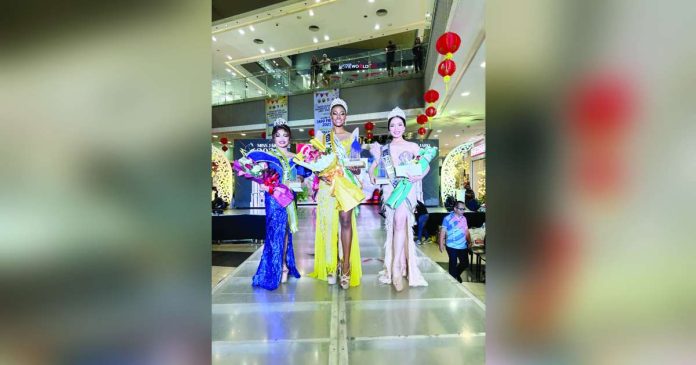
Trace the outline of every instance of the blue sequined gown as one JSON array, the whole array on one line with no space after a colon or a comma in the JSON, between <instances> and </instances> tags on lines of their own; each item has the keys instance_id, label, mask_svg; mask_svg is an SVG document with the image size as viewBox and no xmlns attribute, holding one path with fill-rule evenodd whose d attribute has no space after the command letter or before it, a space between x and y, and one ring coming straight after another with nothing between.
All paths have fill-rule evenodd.
<instances>
[{"instance_id":1,"label":"blue sequined gown","mask_svg":"<svg viewBox=\"0 0 696 365\"><path fill-rule=\"evenodd\" d=\"M287 266L289 270L288 277L301 278L295 263L293 244L293 238L288 225L288 212L266 191L265 196L266 231L263 251L257 271L252 280L252 285L269 290L275 290L279 285L281 281L283 262L282 256L285 236L287 232L288 240L286 256ZM251 151L246 156L257 162L265 162L278 173L282 184L283 182L283 168L278 158L266 152L260 151ZM298 176L307 176L312 173L290 160L289 167L296 170Z\"/></svg>"}]
</instances>

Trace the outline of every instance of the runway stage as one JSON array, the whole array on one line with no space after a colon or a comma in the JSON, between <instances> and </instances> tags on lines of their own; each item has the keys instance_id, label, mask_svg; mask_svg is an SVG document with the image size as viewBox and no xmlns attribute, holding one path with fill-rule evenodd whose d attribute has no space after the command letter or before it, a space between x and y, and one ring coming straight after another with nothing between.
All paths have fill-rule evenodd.
<instances>
[{"instance_id":1,"label":"runway stage","mask_svg":"<svg viewBox=\"0 0 696 365\"><path fill-rule=\"evenodd\" d=\"M386 236L383 220L377 213L377 206L362 206L357 222L363 265L362 285L346 290L305 276L313 269L315 207L298 207L300 231L294 237L296 260L302 279L291 279L273 292L251 287L251 279L257 268L262 249L258 250L212 290L212 364L382 364L485 364L485 305L437 264L419 250L420 268L429 283L428 287L406 288L398 294L391 286L378 283L377 274L382 268L383 245Z\"/></svg>"}]
</instances>

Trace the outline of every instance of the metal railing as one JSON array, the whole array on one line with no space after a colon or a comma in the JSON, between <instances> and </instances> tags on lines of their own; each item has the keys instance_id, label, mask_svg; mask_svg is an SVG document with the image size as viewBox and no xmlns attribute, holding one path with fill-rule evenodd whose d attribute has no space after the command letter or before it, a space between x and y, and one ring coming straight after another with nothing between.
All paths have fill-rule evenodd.
<instances>
[{"instance_id":1,"label":"metal railing","mask_svg":"<svg viewBox=\"0 0 696 365\"><path fill-rule=\"evenodd\" d=\"M313 73L311 67L297 68L276 69L272 72L260 72L246 76L240 76L212 80L212 105L220 105L276 95L289 95L303 93L325 88L337 88L361 85L368 83L384 81L402 77L412 77L416 74L422 74L425 60L427 56L428 43L421 43L422 53L420 65L416 65L412 48L403 48L394 50L391 71L387 64L387 53L385 49L363 52L330 60L330 71L326 71L320 59L319 69Z\"/></svg>"}]
</instances>

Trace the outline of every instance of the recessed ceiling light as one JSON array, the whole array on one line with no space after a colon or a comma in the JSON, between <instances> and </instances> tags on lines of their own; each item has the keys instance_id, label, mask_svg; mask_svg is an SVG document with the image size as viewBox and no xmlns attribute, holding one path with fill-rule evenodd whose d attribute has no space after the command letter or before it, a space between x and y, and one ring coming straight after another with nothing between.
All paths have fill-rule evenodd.
<instances>
[{"instance_id":1,"label":"recessed ceiling light","mask_svg":"<svg viewBox=\"0 0 696 365\"><path fill-rule=\"evenodd\" d=\"M437 130L437 133L441 133L443 131L441 130Z\"/></svg>"},{"instance_id":2,"label":"recessed ceiling light","mask_svg":"<svg viewBox=\"0 0 696 365\"><path fill-rule=\"evenodd\" d=\"M244 33L246 32L242 29L239 29L238 32L242 35L246 34Z\"/></svg>"},{"instance_id":3,"label":"recessed ceiling light","mask_svg":"<svg viewBox=\"0 0 696 365\"><path fill-rule=\"evenodd\" d=\"M377 23L374 27L375 30L379 30L380 29L380 25L378 24Z\"/></svg>"},{"instance_id":4,"label":"recessed ceiling light","mask_svg":"<svg viewBox=\"0 0 696 365\"><path fill-rule=\"evenodd\" d=\"M486 67L486 63L484 60L480 65L481 68L485 68Z\"/></svg>"},{"instance_id":5,"label":"recessed ceiling light","mask_svg":"<svg viewBox=\"0 0 696 365\"><path fill-rule=\"evenodd\" d=\"M327 41L330 39L328 35L324 35L324 40Z\"/></svg>"},{"instance_id":6,"label":"recessed ceiling light","mask_svg":"<svg viewBox=\"0 0 696 365\"><path fill-rule=\"evenodd\" d=\"M448 142L447 144L446 142L445 146L449 146Z\"/></svg>"},{"instance_id":7,"label":"recessed ceiling light","mask_svg":"<svg viewBox=\"0 0 696 365\"><path fill-rule=\"evenodd\" d=\"M455 137L460 137L460 135L458 134L456 134Z\"/></svg>"},{"instance_id":8,"label":"recessed ceiling light","mask_svg":"<svg viewBox=\"0 0 696 365\"><path fill-rule=\"evenodd\" d=\"M251 32L255 31L255 29L252 24L251 26L250 24L249 29L249 30L253 31Z\"/></svg>"},{"instance_id":9,"label":"recessed ceiling light","mask_svg":"<svg viewBox=\"0 0 696 365\"><path fill-rule=\"evenodd\" d=\"M469 96L470 94L470 92L468 91L464 91L466 92L462 92L461 95L461 96L466 97L464 96Z\"/></svg>"},{"instance_id":10,"label":"recessed ceiling light","mask_svg":"<svg viewBox=\"0 0 696 365\"><path fill-rule=\"evenodd\" d=\"M226 68L226 71L230 73L232 72L232 70L228 68Z\"/></svg>"},{"instance_id":11,"label":"recessed ceiling light","mask_svg":"<svg viewBox=\"0 0 696 365\"><path fill-rule=\"evenodd\" d=\"M304 132L304 129L303 128L299 128L300 133L301 132Z\"/></svg>"},{"instance_id":12,"label":"recessed ceiling light","mask_svg":"<svg viewBox=\"0 0 696 365\"><path fill-rule=\"evenodd\" d=\"M436 138L440 136L437 134L433 136Z\"/></svg>"},{"instance_id":13,"label":"recessed ceiling light","mask_svg":"<svg viewBox=\"0 0 696 365\"><path fill-rule=\"evenodd\" d=\"M263 54L265 54L266 51L264 49L260 49L260 52Z\"/></svg>"},{"instance_id":14,"label":"recessed ceiling light","mask_svg":"<svg viewBox=\"0 0 696 365\"><path fill-rule=\"evenodd\" d=\"M374 3L374 0L368 0L369 3Z\"/></svg>"},{"instance_id":15,"label":"recessed ceiling light","mask_svg":"<svg viewBox=\"0 0 696 365\"><path fill-rule=\"evenodd\" d=\"M314 43L318 43L318 39L315 37L314 36L313 41Z\"/></svg>"},{"instance_id":16,"label":"recessed ceiling light","mask_svg":"<svg viewBox=\"0 0 696 365\"><path fill-rule=\"evenodd\" d=\"M272 53L273 52L275 51L274 47L269 47L269 49Z\"/></svg>"},{"instance_id":17,"label":"recessed ceiling light","mask_svg":"<svg viewBox=\"0 0 696 365\"><path fill-rule=\"evenodd\" d=\"M229 55L226 56L228 60L231 60L233 58Z\"/></svg>"},{"instance_id":18,"label":"recessed ceiling light","mask_svg":"<svg viewBox=\"0 0 696 365\"><path fill-rule=\"evenodd\" d=\"M218 39L214 36L212 36L212 39L215 43L217 40Z\"/></svg>"},{"instance_id":19,"label":"recessed ceiling light","mask_svg":"<svg viewBox=\"0 0 696 365\"><path fill-rule=\"evenodd\" d=\"M428 12L424 15L427 17L430 17L431 14Z\"/></svg>"},{"instance_id":20,"label":"recessed ceiling light","mask_svg":"<svg viewBox=\"0 0 696 365\"><path fill-rule=\"evenodd\" d=\"M318 3L322 0L315 0L316 3Z\"/></svg>"},{"instance_id":21,"label":"recessed ceiling light","mask_svg":"<svg viewBox=\"0 0 696 365\"><path fill-rule=\"evenodd\" d=\"M310 9L309 12L309 16L314 16L314 13L312 9Z\"/></svg>"},{"instance_id":22,"label":"recessed ceiling light","mask_svg":"<svg viewBox=\"0 0 696 365\"><path fill-rule=\"evenodd\" d=\"M258 90L258 94L262 94L263 92L260 90Z\"/></svg>"},{"instance_id":23,"label":"recessed ceiling light","mask_svg":"<svg viewBox=\"0 0 696 365\"><path fill-rule=\"evenodd\" d=\"M232 72L231 73L232 76L236 76L236 73Z\"/></svg>"},{"instance_id":24,"label":"recessed ceiling light","mask_svg":"<svg viewBox=\"0 0 696 365\"><path fill-rule=\"evenodd\" d=\"M246 133L241 133L242 136L246 136Z\"/></svg>"},{"instance_id":25,"label":"recessed ceiling light","mask_svg":"<svg viewBox=\"0 0 696 365\"><path fill-rule=\"evenodd\" d=\"M214 138L218 138L218 136L216 135L211 136Z\"/></svg>"}]
</instances>

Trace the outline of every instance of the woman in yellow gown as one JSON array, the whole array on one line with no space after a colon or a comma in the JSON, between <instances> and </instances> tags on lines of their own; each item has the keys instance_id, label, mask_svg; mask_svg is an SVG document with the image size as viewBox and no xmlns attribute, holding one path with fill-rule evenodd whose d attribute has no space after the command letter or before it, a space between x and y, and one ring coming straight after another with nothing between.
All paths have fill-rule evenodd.
<instances>
[{"instance_id":1,"label":"woman in yellow gown","mask_svg":"<svg viewBox=\"0 0 696 365\"><path fill-rule=\"evenodd\" d=\"M361 261L356 224L356 210L352 208L342 211L338 208L336 198L332 196L331 187L327 179L322 178L318 188L317 199L314 268L308 276L327 281L331 285L336 283L337 270L340 271L340 285L344 290L351 286L359 286L362 274ZM342 100L337 98L332 101L330 108L330 115L333 127L328 136L318 132L316 138L321 141L328 142L334 150L338 158L340 164L344 164L352 157L359 157L360 147L357 127L351 134L344 129L347 113L347 104ZM360 184L354 174L360 174L360 168L350 167L345 170L345 175L349 181L360 188ZM341 248L338 244L340 231ZM350 258L342 259L339 267L339 258Z\"/></svg>"}]
</instances>

